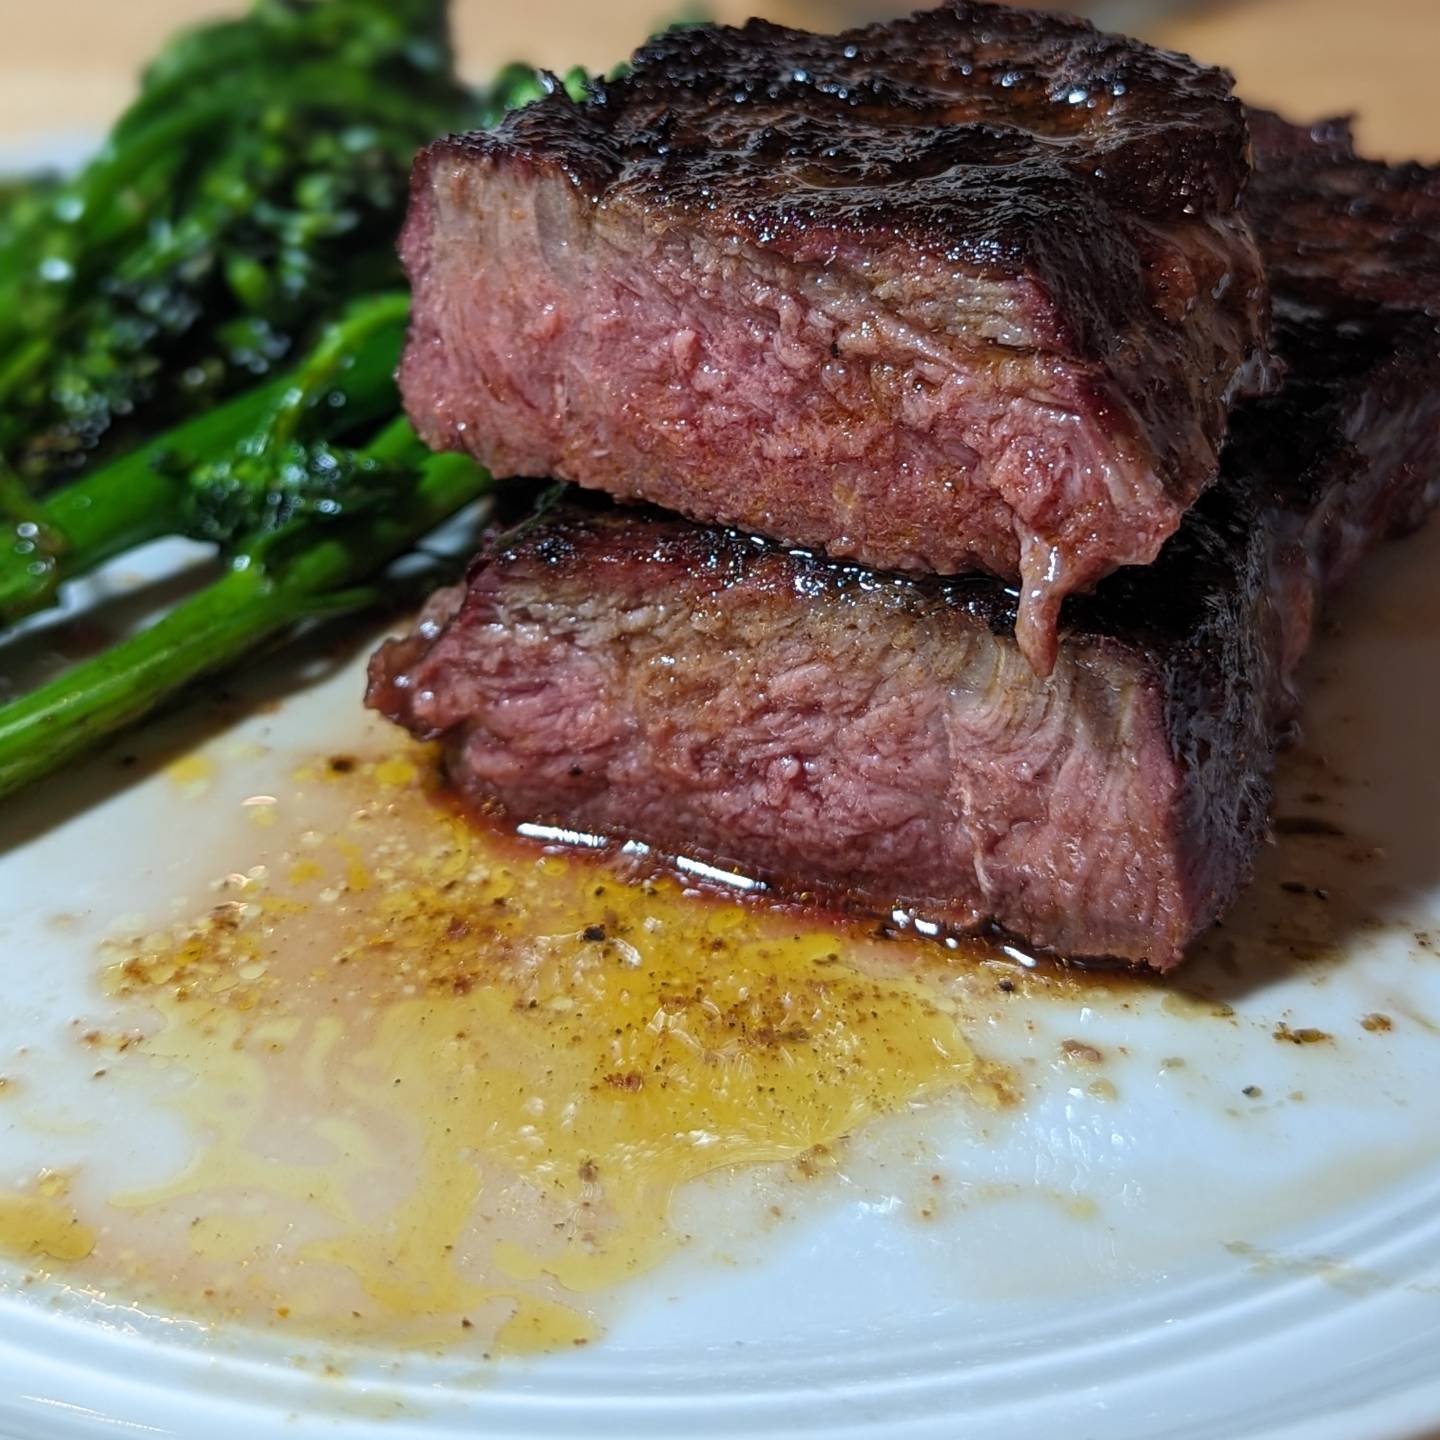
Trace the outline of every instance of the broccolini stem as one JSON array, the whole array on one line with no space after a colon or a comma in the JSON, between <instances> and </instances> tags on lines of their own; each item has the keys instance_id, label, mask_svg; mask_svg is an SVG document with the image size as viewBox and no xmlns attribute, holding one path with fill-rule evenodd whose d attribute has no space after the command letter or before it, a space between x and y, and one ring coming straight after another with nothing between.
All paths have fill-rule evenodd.
<instances>
[{"instance_id":1,"label":"broccolini stem","mask_svg":"<svg viewBox=\"0 0 1440 1440\"><path fill-rule=\"evenodd\" d=\"M284 557L243 556L224 577L180 605L154 625L0 709L0 797L14 791L94 747L108 735L139 720L192 681L223 669L303 618L371 603L379 592L363 589L346 591L401 554L452 513L485 491L489 476L466 457L430 454L402 421L384 430L370 449L390 462L407 455L416 465L416 482L404 505L321 525L310 523L286 545Z\"/></svg>"},{"instance_id":2,"label":"broccolini stem","mask_svg":"<svg viewBox=\"0 0 1440 1440\"><path fill-rule=\"evenodd\" d=\"M331 327L289 381L264 440L264 450L272 452L294 440L299 426L319 394L330 386L340 372L353 365L357 354L377 336L402 336L409 317L410 297L404 291L379 296L357 304L341 322Z\"/></svg>"},{"instance_id":3,"label":"broccolini stem","mask_svg":"<svg viewBox=\"0 0 1440 1440\"><path fill-rule=\"evenodd\" d=\"M320 415L332 427L354 427L394 409L395 393L391 377L403 336L409 298L397 292L360 302L329 330L311 355L292 374L252 390L155 438L144 446L22 510L23 489L12 496L0 491L0 624L12 622L53 602L58 585L137 545L184 529L187 494L186 466L229 453L253 436L257 452L272 451L293 438L297 426L331 387L345 398L344 406Z\"/></svg>"},{"instance_id":4,"label":"broccolini stem","mask_svg":"<svg viewBox=\"0 0 1440 1440\"><path fill-rule=\"evenodd\" d=\"M171 454L198 454L231 450L262 423L284 396L286 383L283 379L244 394L197 419L180 426L34 505L32 513L7 526L10 533L8 546L0 551L0 623L11 623L53 603L59 583L90 570L127 550L176 530L185 484L183 473L158 463Z\"/></svg>"}]
</instances>

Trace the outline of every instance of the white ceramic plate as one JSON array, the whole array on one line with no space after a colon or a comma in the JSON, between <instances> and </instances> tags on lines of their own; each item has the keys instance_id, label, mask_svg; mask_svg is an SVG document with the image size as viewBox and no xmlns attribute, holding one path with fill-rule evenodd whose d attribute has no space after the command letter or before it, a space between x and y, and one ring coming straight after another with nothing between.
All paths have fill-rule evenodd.
<instances>
[{"instance_id":1,"label":"white ceramic plate","mask_svg":"<svg viewBox=\"0 0 1440 1440\"><path fill-rule=\"evenodd\" d=\"M597 1344L525 1360L342 1347L229 1324L199 1325L56 1279L27 1282L23 1265L0 1266L0 1435L35 1440L131 1433L228 1440L275 1434L409 1437L760 1436L1032 1437L1049 1433L1184 1440L1380 1440L1440 1433L1440 957L1440 773L1432 745L1440 706L1440 530L1386 550L1348 590L1308 677L1307 743L1284 767L1278 811L1343 833L1281 835L1232 921L1177 983L1204 1002L1106 985L1038 996L999 992L977 1018L976 1045L1021 1077L1021 1103L999 1118L946 1099L872 1125L855 1137L837 1174L792 1201L783 1224L763 1224L765 1175L712 1176L680 1197L695 1245L618 1292ZM112 1002L97 986L102 941L196 912L214 875L245 865L256 840L242 801L282 790L298 764L378 741L359 708L363 649L337 661L276 660L245 685L248 709L210 699L0 809L0 1074L16 1082L0 1100L0 1189L25 1185L41 1170L82 1173L104 1189L180 1168L199 1142L158 1091L101 1085L75 1025L102 1025ZM119 563L70 599L117 626L142 621L154 581L199 560L187 546L161 545ZM35 673L84 635L44 621L0 651L0 674ZM207 758L203 794L168 770L162 764L192 752ZM920 1215L938 1174L945 1200ZM1279 1027L1328 1037L1294 1044Z\"/></svg>"}]
</instances>

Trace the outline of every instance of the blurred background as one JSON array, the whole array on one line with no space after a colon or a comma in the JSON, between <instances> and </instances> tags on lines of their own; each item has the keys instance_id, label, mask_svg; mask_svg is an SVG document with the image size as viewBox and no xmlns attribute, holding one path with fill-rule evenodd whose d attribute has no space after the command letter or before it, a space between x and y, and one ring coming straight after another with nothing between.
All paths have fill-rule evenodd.
<instances>
[{"instance_id":1,"label":"blurred background","mask_svg":"<svg viewBox=\"0 0 1440 1440\"><path fill-rule=\"evenodd\" d=\"M1098 21L1231 67L1250 101L1284 107L1299 117L1358 111L1362 143L1374 153L1440 160L1440 0L1094 0L1050 7L1085 11ZM132 94L135 69L176 25L245 8L243 0L0 0L0 144L33 136L90 135L105 125ZM456 29L467 71L482 77L505 59L522 58L561 69L576 62L604 69L683 6L650 0L452 0ZM702 10L717 19L738 20L752 13L827 30L915 7L869 0L712 0Z\"/></svg>"}]
</instances>

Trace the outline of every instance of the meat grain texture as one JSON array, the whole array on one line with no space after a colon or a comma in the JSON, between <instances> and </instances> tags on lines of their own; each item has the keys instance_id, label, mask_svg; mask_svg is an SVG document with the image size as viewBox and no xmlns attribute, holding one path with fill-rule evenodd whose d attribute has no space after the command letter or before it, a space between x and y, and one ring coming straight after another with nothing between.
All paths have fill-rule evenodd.
<instances>
[{"instance_id":1,"label":"meat grain texture","mask_svg":"<svg viewBox=\"0 0 1440 1440\"><path fill-rule=\"evenodd\" d=\"M1266 827L1276 737L1296 709L1291 679L1310 638L1318 599L1378 537L1416 525L1440 492L1440 172L1357 160L1343 124L1302 129L1256 116L1258 174L1250 200L1275 292L1280 348L1291 369L1284 391L1239 412L1222 481L1203 498L1153 567L1124 571L1067 605L1054 672L1038 678L1017 646L1014 592L987 578L940 579L881 573L655 513L570 505L497 541L409 638L389 643L373 660L369 702L419 735L443 740L454 781L473 798L525 819L636 841L756 876L777 890L968 929L994 926L1070 957L1112 956L1169 968L1242 886Z\"/></svg>"},{"instance_id":2,"label":"meat grain texture","mask_svg":"<svg viewBox=\"0 0 1440 1440\"><path fill-rule=\"evenodd\" d=\"M577 105L561 89L490 131L438 141L419 158L402 250L415 293L415 323L400 378L408 412L432 447L468 450L499 475L553 476L874 566L935 573L981 570L1024 583L1017 636L1037 669L1049 669L1060 602L1118 566L1148 562L1213 479L1232 401L1271 385L1266 284L1239 201L1249 172L1246 120L1225 73L1066 18L956 0L909 18L827 37L761 23L670 31L637 52L630 72Z\"/></svg>"}]
</instances>

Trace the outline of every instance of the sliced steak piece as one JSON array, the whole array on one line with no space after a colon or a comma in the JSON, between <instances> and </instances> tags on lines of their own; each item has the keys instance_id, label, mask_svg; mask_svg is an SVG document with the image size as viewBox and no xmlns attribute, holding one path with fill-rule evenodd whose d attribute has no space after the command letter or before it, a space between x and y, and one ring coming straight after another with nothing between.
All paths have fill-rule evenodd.
<instances>
[{"instance_id":1,"label":"sliced steak piece","mask_svg":"<svg viewBox=\"0 0 1440 1440\"><path fill-rule=\"evenodd\" d=\"M943 573L980 569L1024 583L1017 635L1037 670L1049 670L1060 601L1118 566L1151 561L1197 495L1214 479L1231 400L1270 385L1267 294L1251 235L1236 205L1249 171L1245 117L1226 74L1066 18L958 0L911 18L825 37L762 23L672 31L641 49L629 74L576 105L562 90L510 116L497 131L440 140L418 160L402 252L415 292L415 320L400 379L408 413L432 447L469 450L500 475L551 475L880 567Z\"/></svg>"},{"instance_id":2,"label":"sliced steak piece","mask_svg":"<svg viewBox=\"0 0 1440 1440\"><path fill-rule=\"evenodd\" d=\"M419 735L444 739L453 780L474 799L500 803L513 817L624 838L756 876L784 893L836 897L862 909L969 927L997 924L1039 946L1072 956L1112 955L1167 968L1236 895L1265 829L1277 735L1293 714L1292 673L1309 640L1316 601L1377 537L1416 524L1440 493L1440 172L1360 162L1334 125L1306 133L1261 116L1256 208L1271 269L1281 350L1291 369L1284 391L1238 414L1222 481L1201 500L1153 567L1123 571L1067 605L1057 665L1038 679L1016 647L1014 594L994 580L889 576L656 514L569 506L496 543L410 638L386 645L373 660L369 702Z\"/></svg>"}]
</instances>

